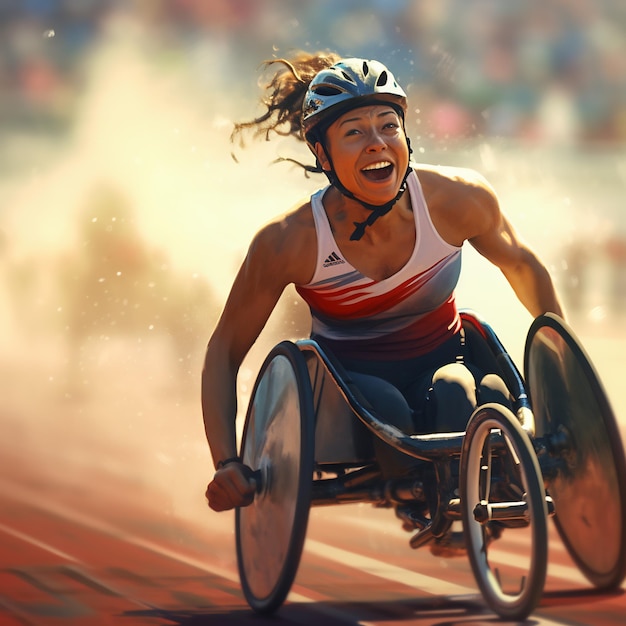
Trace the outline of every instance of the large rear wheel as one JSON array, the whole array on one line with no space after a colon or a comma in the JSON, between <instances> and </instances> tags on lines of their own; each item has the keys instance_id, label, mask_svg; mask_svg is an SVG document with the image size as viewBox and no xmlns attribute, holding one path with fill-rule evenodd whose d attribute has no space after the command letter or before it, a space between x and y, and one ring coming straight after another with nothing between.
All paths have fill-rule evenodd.
<instances>
[{"instance_id":1,"label":"large rear wheel","mask_svg":"<svg viewBox=\"0 0 626 626\"><path fill-rule=\"evenodd\" d=\"M626 463L621 435L610 403L593 365L574 333L563 320L551 313L537 317L532 324L527 337L524 357L525 377L530 393L536 425L536 437L547 451L545 462L540 458L548 491L555 503L555 523L564 544L581 571L595 587L607 589L618 587L626 577Z\"/></svg>"}]
</instances>

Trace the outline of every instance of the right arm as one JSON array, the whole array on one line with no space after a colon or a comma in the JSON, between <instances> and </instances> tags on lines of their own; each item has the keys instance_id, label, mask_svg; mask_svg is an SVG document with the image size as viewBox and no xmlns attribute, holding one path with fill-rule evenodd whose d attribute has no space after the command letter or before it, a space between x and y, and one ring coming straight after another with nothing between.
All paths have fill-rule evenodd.
<instances>
[{"instance_id":1,"label":"right arm","mask_svg":"<svg viewBox=\"0 0 626 626\"><path fill-rule=\"evenodd\" d=\"M309 211L306 204L288 216L263 228L255 237L234 282L221 317L208 343L202 375L202 407L205 431L214 463L218 470L206 493L211 508L220 511L247 504L251 501L255 485L247 479L240 463L233 463L219 469L216 463L237 456L235 421L237 410L236 381L240 365L262 330L287 284L306 282L312 273L311 255L315 255L315 247L310 244L311 229L306 227Z\"/></svg>"}]
</instances>

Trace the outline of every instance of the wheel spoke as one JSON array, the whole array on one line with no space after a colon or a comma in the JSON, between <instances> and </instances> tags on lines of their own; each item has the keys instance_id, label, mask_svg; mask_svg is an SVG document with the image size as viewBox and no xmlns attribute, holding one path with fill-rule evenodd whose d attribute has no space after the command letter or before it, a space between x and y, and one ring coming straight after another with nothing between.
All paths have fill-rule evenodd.
<instances>
[{"instance_id":1,"label":"wheel spoke","mask_svg":"<svg viewBox=\"0 0 626 626\"><path fill-rule=\"evenodd\" d=\"M491 482L491 437L487 436L483 444L481 453L480 466L479 489L479 501L489 501Z\"/></svg>"}]
</instances>

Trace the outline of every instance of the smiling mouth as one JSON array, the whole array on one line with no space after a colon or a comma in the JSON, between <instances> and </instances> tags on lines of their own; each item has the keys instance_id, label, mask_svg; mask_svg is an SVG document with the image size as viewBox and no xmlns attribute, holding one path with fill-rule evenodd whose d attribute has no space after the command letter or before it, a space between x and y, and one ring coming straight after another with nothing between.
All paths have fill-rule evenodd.
<instances>
[{"instance_id":1,"label":"smiling mouth","mask_svg":"<svg viewBox=\"0 0 626 626\"><path fill-rule=\"evenodd\" d=\"M391 176L394 168L393 164L386 162L377 163L367 167L361 170L364 176L370 180L375 181L379 181L384 180Z\"/></svg>"}]
</instances>

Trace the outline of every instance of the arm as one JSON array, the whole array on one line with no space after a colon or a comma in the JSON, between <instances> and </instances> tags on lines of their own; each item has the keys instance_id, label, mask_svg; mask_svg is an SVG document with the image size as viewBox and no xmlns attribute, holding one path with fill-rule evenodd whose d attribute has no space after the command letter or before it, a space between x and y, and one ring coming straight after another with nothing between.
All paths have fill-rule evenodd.
<instances>
[{"instance_id":1,"label":"arm","mask_svg":"<svg viewBox=\"0 0 626 626\"><path fill-rule=\"evenodd\" d=\"M521 302L533 317L549 311L563 316L563 311L548 271L533 251L520 239L512 226L502 213L495 192L481 175L471 169L422 166L419 173L433 221L440 235L450 244L460 246L467 240L481 254L501 270Z\"/></svg>"},{"instance_id":2,"label":"arm","mask_svg":"<svg viewBox=\"0 0 626 626\"><path fill-rule=\"evenodd\" d=\"M307 255L302 253L307 247L296 219L292 216L271 224L260 231L254 239L235 280L220 319L208 343L202 375L202 408L205 431L217 471L207 490L207 498L212 509L220 511L247 504L252 501L255 485L246 476L245 468L239 463L230 463L221 468L217 467L218 462L237 456L235 421L237 412L236 381L240 365L266 323L286 285L301 280L300 276L307 271Z\"/></svg>"}]
</instances>

